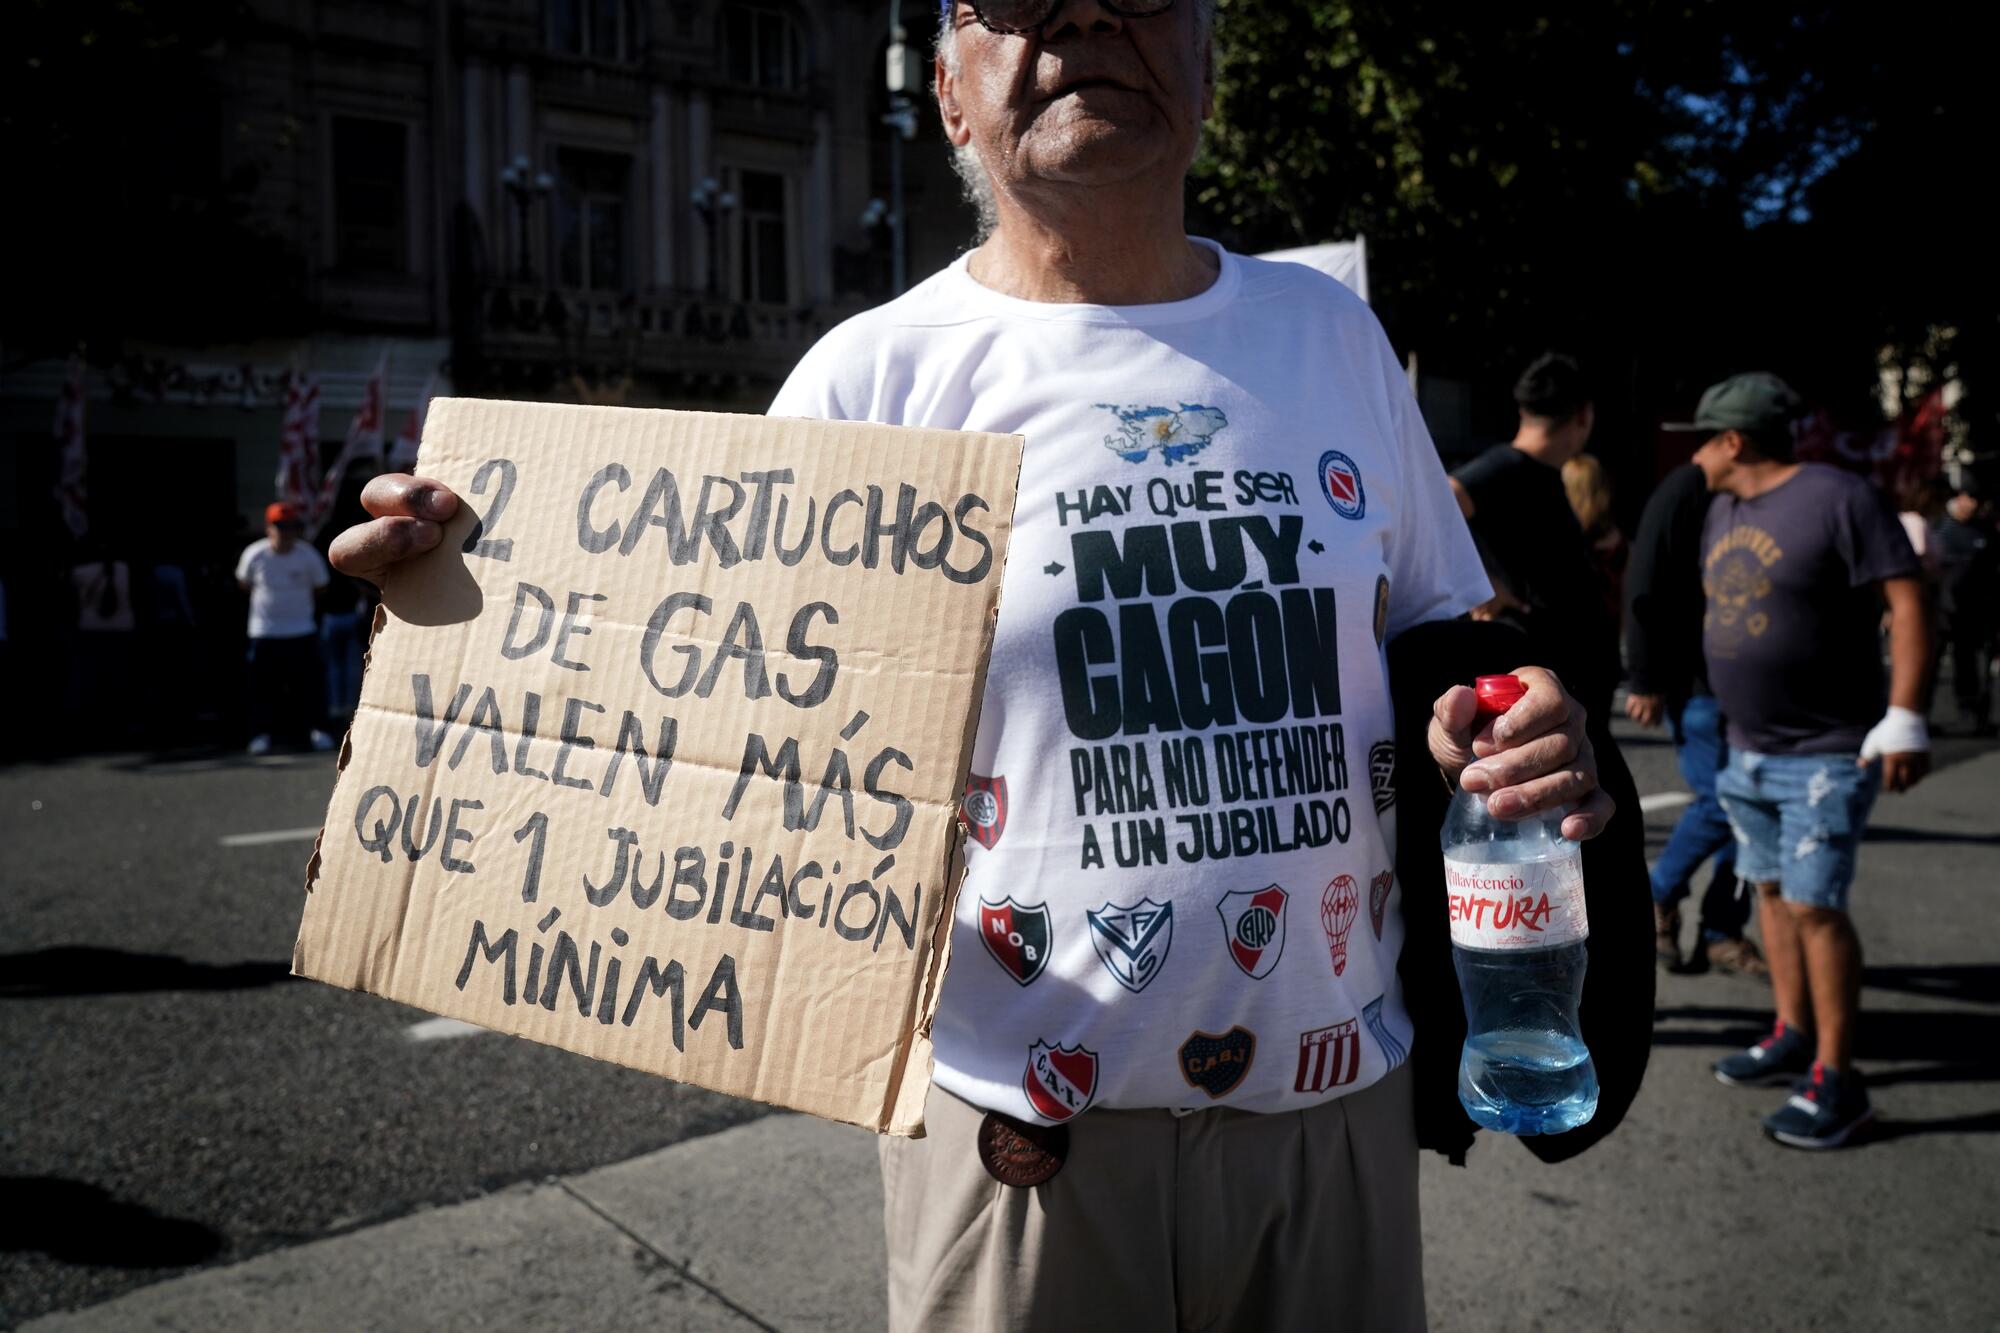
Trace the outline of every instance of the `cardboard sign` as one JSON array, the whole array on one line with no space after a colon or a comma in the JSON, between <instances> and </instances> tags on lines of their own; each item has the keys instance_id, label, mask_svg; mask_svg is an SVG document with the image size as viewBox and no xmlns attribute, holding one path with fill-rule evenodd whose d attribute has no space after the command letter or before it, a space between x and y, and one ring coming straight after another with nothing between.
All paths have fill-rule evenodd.
<instances>
[{"instance_id":1,"label":"cardboard sign","mask_svg":"<svg viewBox=\"0 0 2000 1333\"><path fill-rule=\"evenodd\" d=\"M958 823L1022 459L1019 438L757 417L442 399L431 406L417 471L447 483L466 504L437 549L401 567L385 588L361 698L312 865L294 972L675 1079L893 1133L917 1133L930 1070L929 1025L941 980L960 865Z\"/></svg>"}]
</instances>

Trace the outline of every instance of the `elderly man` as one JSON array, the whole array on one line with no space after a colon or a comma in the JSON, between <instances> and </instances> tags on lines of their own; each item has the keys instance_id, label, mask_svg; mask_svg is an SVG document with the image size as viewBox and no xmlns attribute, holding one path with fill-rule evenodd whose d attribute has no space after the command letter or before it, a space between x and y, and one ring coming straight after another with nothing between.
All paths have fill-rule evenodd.
<instances>
[{"instance_id":1,"label":"elderly man","mask_svg":"<svg viewBox=\"0 0 2000 1333\"><path fill-rule=\"evenodd\" d=\"M1312 269L1237 257L1182 230L1182 188L1213 93L1209 6L1200 0L979 0L945 8L935 87L949 138L974 163L990 226L983 245L903 297L840 326L808 354L774 402L773 413L1019 433L1028 443L966 810L972 841L940 1010L925 1139L882 1141L894 1328L1420 1328L1424 1320L1408 1012L1396 969L1403 931L1393 868L1392 725L1384 643L1418 623L1459 616L1490 590L1397 361L1364 303ZM1473 692L1456 686L1436 699L1428 742L1439 768L1512 816L1567 803L1566 834L1592 837L1611 815L1576 708L1550 673L1524 667L1528 697L1476 737ZM364 499L378 517L335 544L340 567L364 575L431 544L457 501L431 482L379 478Z\"/></svg>"}]
</instances>

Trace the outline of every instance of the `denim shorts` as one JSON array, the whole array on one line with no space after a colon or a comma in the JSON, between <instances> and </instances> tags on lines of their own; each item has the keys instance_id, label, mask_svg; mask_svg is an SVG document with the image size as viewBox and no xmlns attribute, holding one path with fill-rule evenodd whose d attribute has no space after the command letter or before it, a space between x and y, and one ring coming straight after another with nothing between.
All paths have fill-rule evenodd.
<instances>
[{"instance_id":1,"label":"denim shorts","mask_svg":"<svg viewBox=\"0 0 2000 1333\"><path fill-rule=\"evenodd\" d=\"M1845 912L1855 871L1858 846L1879 787L1879 765L1859 766L1855 753L1772 755L1732 749L1726 767L1717 776L1716 793L1729 819L1737 842L1736 874L1755 884L1777 882L1786 901Z\"/></svg>"}]
</instances>

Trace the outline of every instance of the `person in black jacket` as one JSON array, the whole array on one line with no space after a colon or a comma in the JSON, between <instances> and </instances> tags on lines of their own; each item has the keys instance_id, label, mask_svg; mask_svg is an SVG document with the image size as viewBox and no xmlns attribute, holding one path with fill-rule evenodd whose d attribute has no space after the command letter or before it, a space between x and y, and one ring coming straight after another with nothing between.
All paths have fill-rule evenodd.
<instances>
[{"instance_id":1,"label":"person in black jacket","mask_svg":"<svg viewBox=\"0 0 2000 1333\"><path fill-rule=\"evenodd\" d=\"M1769 973L1756 944L1743 936L1751 901L1734 868L1736 841L1715 792L1715 779L1728 757L1718 705L1708 686L1701 647L1704 604L1699 552L1703 523L1712 499L1700 468L1688 463L1668 474L1647 503L1631 551L1626 584L1627 717L1644 726L1668 724L1681 774L1695 797L1678 821L1651 874L1657 954L1669 970L1704 971L1711 965L1759 978ZM1714 870L1701 904L1699 935L1685 964L1680 953L1681 906L1702 863L1712 857Z\"/></svg>"}]
</instances>

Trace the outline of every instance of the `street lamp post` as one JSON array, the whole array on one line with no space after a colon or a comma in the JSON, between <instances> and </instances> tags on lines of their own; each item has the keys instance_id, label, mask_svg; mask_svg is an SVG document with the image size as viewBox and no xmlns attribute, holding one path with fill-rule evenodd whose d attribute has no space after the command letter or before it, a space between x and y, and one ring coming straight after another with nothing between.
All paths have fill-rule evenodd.
<instances>
[{"instance_id":1,"label":"street lamp post","mask_svg":"<svg viewBox=\"0 0 2000 1333\"><path fill-rule=\"evenodd\" d=\"M719 289L718 223L720 214L735 209L737 202L734 193L723 189L713 177L705 177L690 193L690 202L703 219L707 236L707 290L710 297L717 296Z\"/></svg>"},{"instance_id":2,"label":"street lamp post","mask_svg":"<svg viewBox=\"0 0 2000 1333\"><path fill-rule=\"evenodd\" d=\"M532 205L550 194L555 183L547 171L536 172L526 155L518 155L501 171L501 180L517 209L518 275L522 282L528 282L533 277L530 259L529 230L529 212Z\"/></svg>"}]
</instances>

